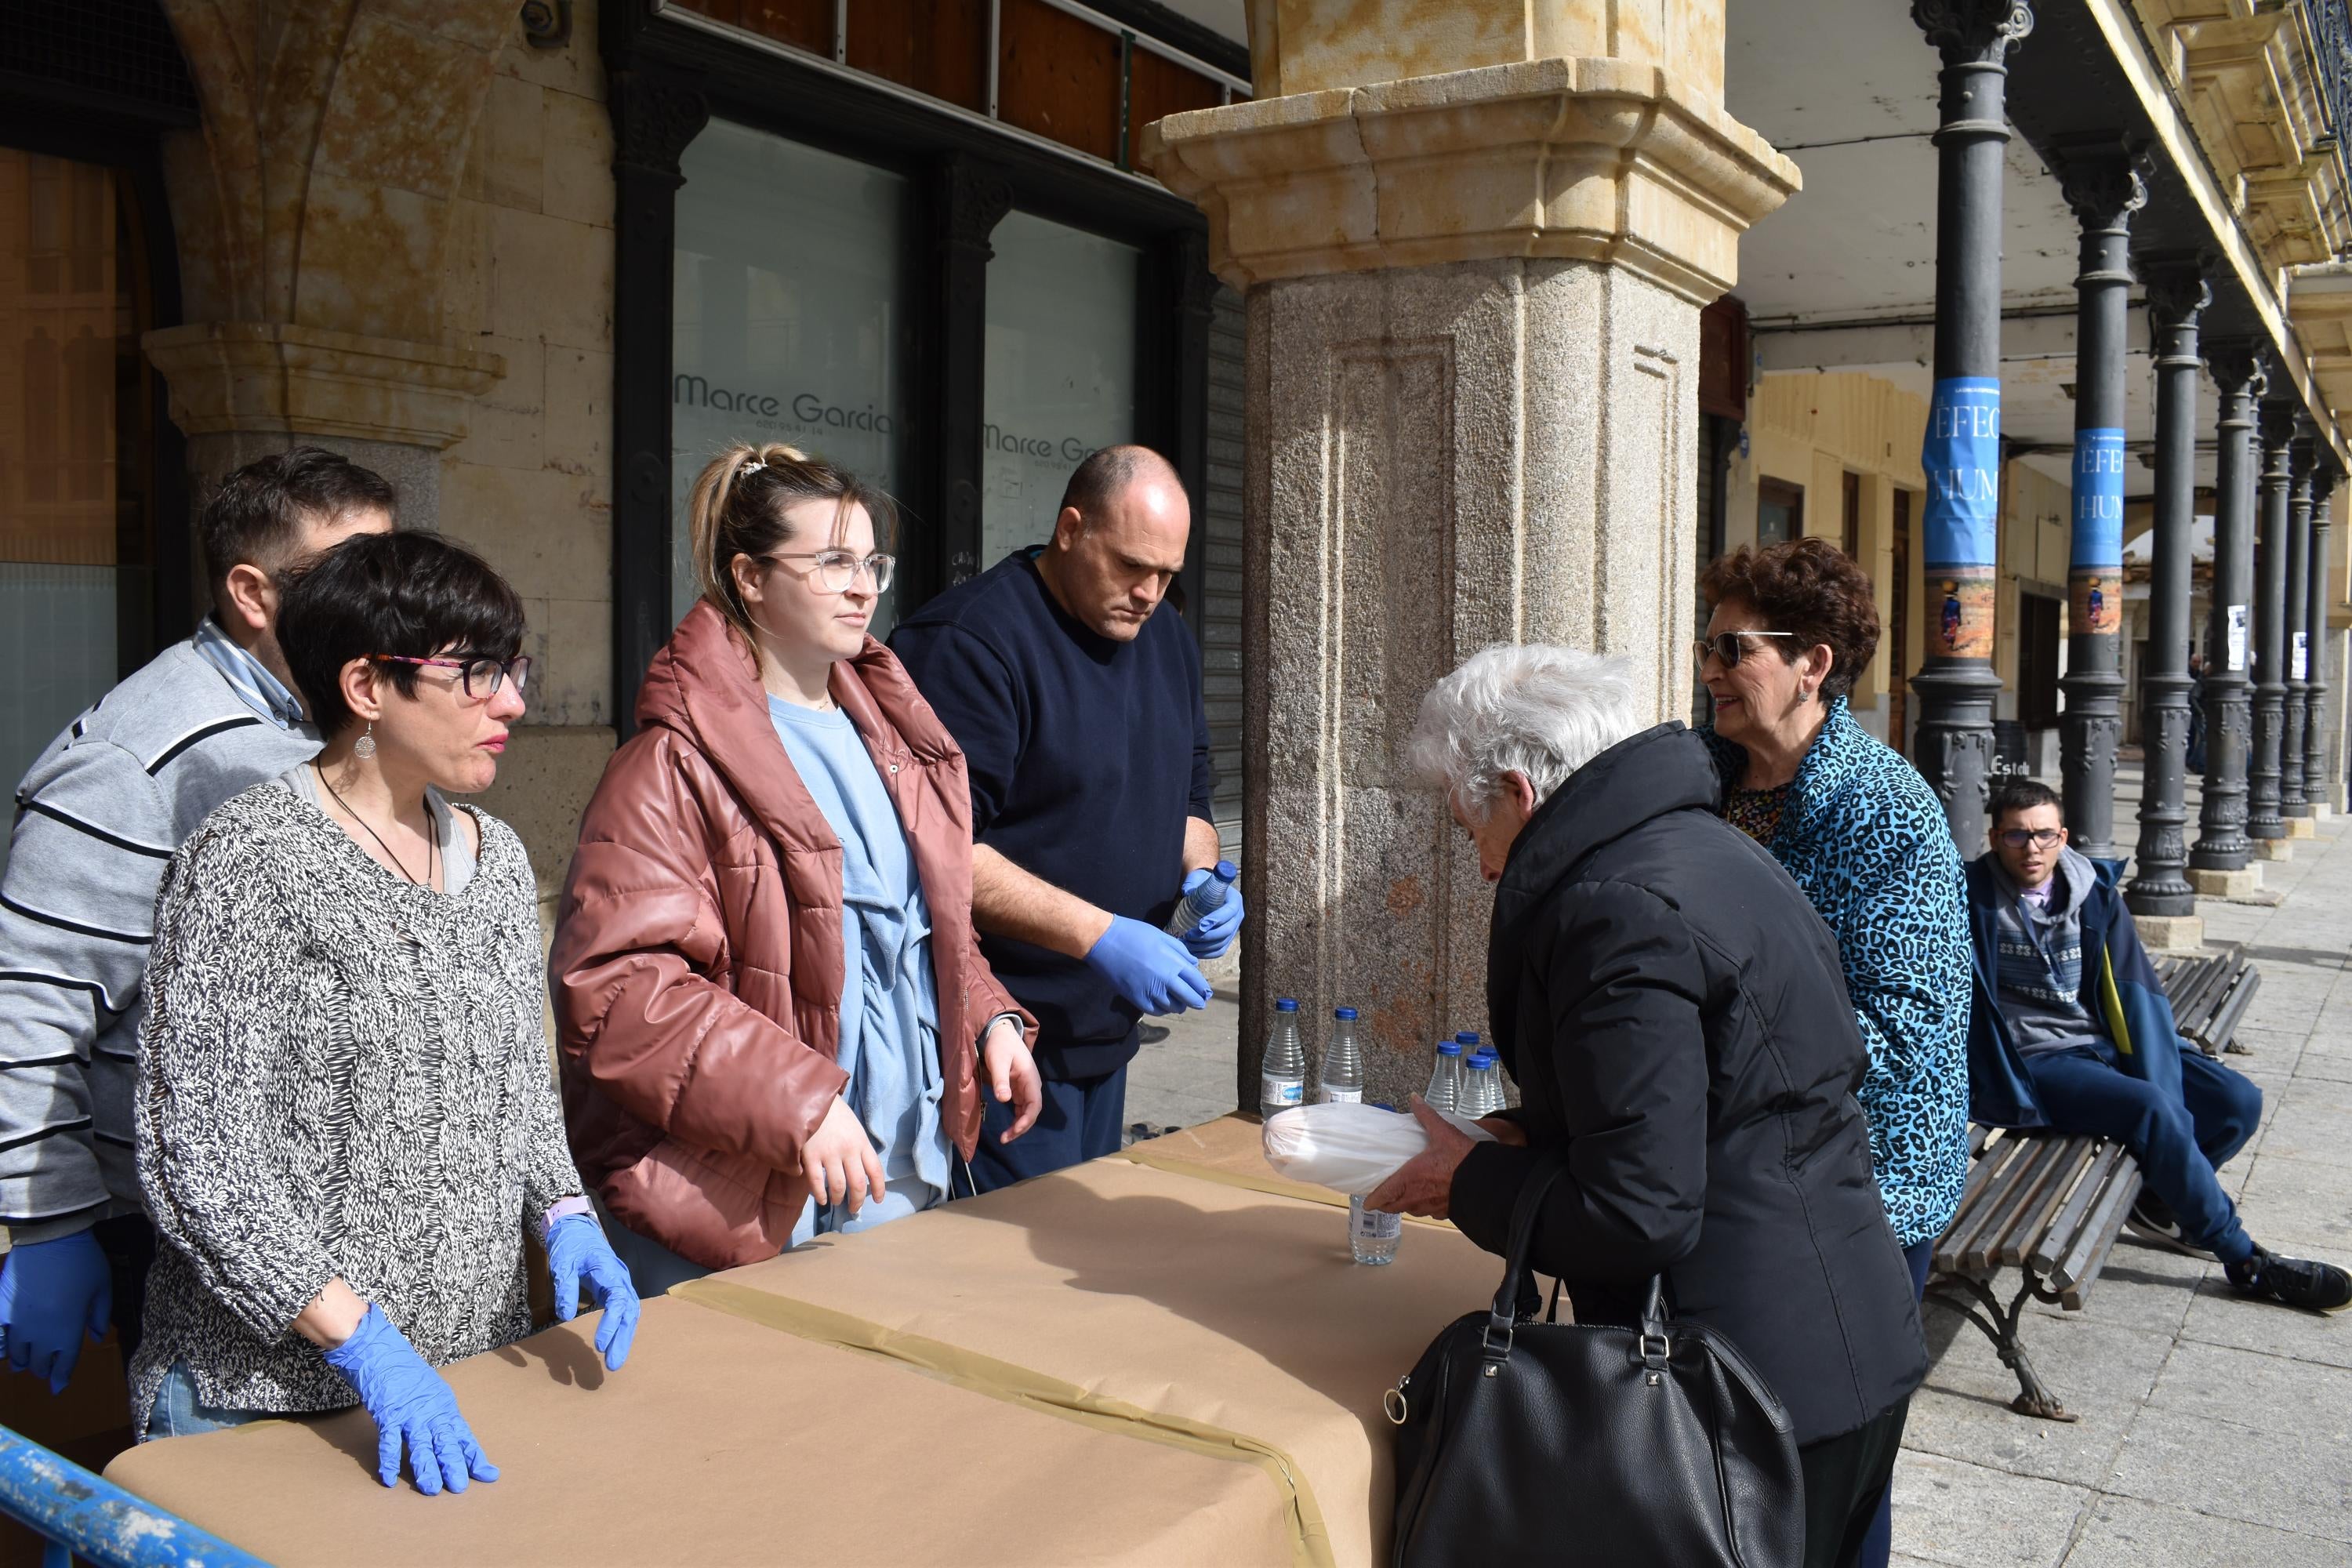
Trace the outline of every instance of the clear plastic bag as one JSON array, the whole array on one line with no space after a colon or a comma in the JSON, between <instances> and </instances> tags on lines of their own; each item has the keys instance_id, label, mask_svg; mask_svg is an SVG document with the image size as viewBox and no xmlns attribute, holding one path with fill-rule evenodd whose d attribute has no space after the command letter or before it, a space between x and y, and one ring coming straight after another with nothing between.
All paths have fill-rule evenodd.
<instances>
[{"instance_id":1,"label":"clear plastic bag","mask_svg":"<svg viewBox=\"0 0 2352 1568\"><path fill-rule=\"evenodd\" d=\"M1427 1149L1428 1136L1415 1117L1361 1103L1314 1103L1283 1110L1265 1120L1261 1142L1269 1165L1285 1177L1325 1186L1355 1197L1370 1194L1393 1172ZM1493 1135L1466 1118L1441 1111L1448 1121L1474 1139L1491 1142Z\"/></svg>"}]
</instances>

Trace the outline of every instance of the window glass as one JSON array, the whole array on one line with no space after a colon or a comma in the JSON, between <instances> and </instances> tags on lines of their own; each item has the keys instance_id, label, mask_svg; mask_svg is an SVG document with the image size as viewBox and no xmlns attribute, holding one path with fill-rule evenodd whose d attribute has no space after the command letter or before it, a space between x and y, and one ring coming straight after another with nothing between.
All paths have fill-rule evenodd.
<instances>
[{"instance_id":1,"label":"window glass","mask_svg":"<svg viewBox=\"0 0 2352 1568\"><path fill-rule=\"evenodd\" d=\"M676 212L673 370L673 614L682 616L698 595L686 505L696 478L714 455L736 441L783 441L843 467L898 497L906 493L906 340L911 325L901 290L908 181L892 173L716 120L685 152ZM877 614L873 634L885 637L894 617L895 585ZM904 555L913 545L901 532L895 552Z\"/></svg>"},{"instance_id":2,"label":"window glass","mask_svg":"<svg viewBox=\"0 0 2352 1568\"><path fill-rule=\"evenodd\" d=\"M1139 249L1016 211L992 231L986 299L983 450L982 570L1011 552L1048 539L1067 477L1087 452L1136 438L1135 353Z\"/></svg>"},{"instance_id":3,"label":"window glass","mask_svg":"<svg viewBox=\"0 0 2352 1568\"><path fill-rule=\"evenodd\" d=\"M122 265L114 179L103 167L0 148L0 666L9 672L0 701L0 781L12 788L52 738L118 679L118 539L128 523L121 509L136 500L121 481L117 421L118 381L136 357L135 317Z\"/></svg>"}]
</instances>

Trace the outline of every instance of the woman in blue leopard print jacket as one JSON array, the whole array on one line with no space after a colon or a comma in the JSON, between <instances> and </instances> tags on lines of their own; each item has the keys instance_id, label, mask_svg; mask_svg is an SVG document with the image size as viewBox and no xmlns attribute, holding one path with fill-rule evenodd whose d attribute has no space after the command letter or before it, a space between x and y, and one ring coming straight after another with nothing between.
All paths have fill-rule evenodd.
<instances>
[{"instance_id":1,"label":"woman in blue leopard print jacket","mask_svg":"<svg viewBox=\"0 0 2352 1568\"><path fill-rule=\"evenodd\" d=\"M1710 566L1701 586L1714 611L1699 649L1701 676L1715 701L1714 722L1703 730L1725 786L1726 816L1759 840L1790 873L1838 940L1848 992L1872 1058L1862 1094L1883 1203L1921 1287L1934 1240L1956 1213L1968 1170L1966 1042L1970 1002L1970 963L1962 867L1937 798L1906 760L1864 731L1850 713L1846 693L1876 648L1879 629L1870 581L1844 552L1822 539L1807 538L1758 551L1745 548Z\"/></svg>"}]
</instances>

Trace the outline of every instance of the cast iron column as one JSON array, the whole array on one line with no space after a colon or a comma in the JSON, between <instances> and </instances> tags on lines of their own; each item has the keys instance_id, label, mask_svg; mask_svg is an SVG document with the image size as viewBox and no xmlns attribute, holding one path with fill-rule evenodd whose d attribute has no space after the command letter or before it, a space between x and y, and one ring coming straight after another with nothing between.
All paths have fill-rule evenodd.
<instances>
[{"instance_id":1,"label":"cast iron column","mask_svg":"<svg viewBox=\"0 0 2352 1568\"><path fill-rule=\"evenodd\" d=\"M2254 626L2254 666L2253 738L2249 776L2248 836L2254 840L2282 839L2287 835L2280 812L2281 736L2285 693L2284 609L2292 445L2297 412L2291 403L2266 401L2261 409L2261 433L2263 445ZM2284 375L2278 377L2281 386L2293 385Z\"/></svg>"},{"instance_id":2,"label":"cast iron column","mask_svg":"<svg viewBox=\"0 0 2352 1568\"><path fill-rule=\"evenodd\" d=\"M2307 416L2298 416L2293 452L2284 585L2284 672L2286 686L2281 737L2280 812L2283 819L2305 816L2304 794L2304 737L2306 702L2307 642L2305 626L2312 479L2315 459L2315 433Z\"/></svg>"},{"instance_id":3,"label":"cast iron column","mask_svg":"<svg viewBox=\"0 0 2352 1568\"><path fill-rule=\"evenodd\" d=\"M2069 584L2068 670L2060 682L2066 700L2061 723L2063 816L2074 846L2095 861L2119 858L2113 837L2116 755L2121 731L2122 532L2126 332L2132 274L2127 248L2130 217L2147 200L2140 170L2115 136L2104 136L2061 152L2059 169L2063 195L2081 226Z\"/></svg>"},{"instance_id":4,"label":"cast iron column","mask_svg":"<svg viewBox=\"0 0 2352 1568\"><path fill-rule=\"evenodd\" d=\"M2261 384L2261 355L2252 342L2241 340L2210 344L2207 362L2220 393L2217 446L2216 527L2205 676L2202 690L2207 732L2200 834L2189 862L2200 870L2235 871L2245 868L2252 850L2246 836L2248 758L2251 732L2248 641L2253 565L2252 550L2255 462L2252 441L2256 392Z\"/></svg>"},{"instance_id":5,"label":"cast iron column","mask_svg":"<svg viewBox=\"0 0 2352 1568\"><path fill-rule=\"evenodd\" d=\"M2153 548L2147 656L2140 676L2145 774L2139 815L2136 873L2126 891L2126 903L2137 915L2186 916L2195 913L2195 894L2186 877L2184 773L2189 720L2189 616L2200 315L2211 298L2197 258L2153 260L2145 269L2158 381Z\"/></svg>"},{"instance_id":6,"label":"cast iron column","mask_svg":"<svg viewBox=\"0 0 2352 1568\"><path fill-rule=\"evenodd\" d=\"M2330 522L2328 513L2332 492L2340 477L2331 458L2325 459L2314 476L2309 542L2305 623L2307 640L2305 797L2307 816L2320 816L2332 801L2327 749L2327 597Z\"/></svg>"},{"instance_id":7,"label":"cast iron column","mask_svg":"<svg viewBox=\"0 0 2352 1568\"><path fill-rule=\"evenodd\" d=\"M1935 378L1922 459L1927 479L1923 562L1935 618L1926 640L1927 659L1912 682L1921 702L1914 761L1942 800L1953 836L1964 855L1975 855L1983 842L1987 781L1991 761L1993 705L2001 684L1992 669L2000 440L2000 247L2004 148L2010 137L2004 109L2006 52L2032 29L2026 0L1913 0L1912 16L1941 55L1939 120Z\"/></svg>"}]
</instances>

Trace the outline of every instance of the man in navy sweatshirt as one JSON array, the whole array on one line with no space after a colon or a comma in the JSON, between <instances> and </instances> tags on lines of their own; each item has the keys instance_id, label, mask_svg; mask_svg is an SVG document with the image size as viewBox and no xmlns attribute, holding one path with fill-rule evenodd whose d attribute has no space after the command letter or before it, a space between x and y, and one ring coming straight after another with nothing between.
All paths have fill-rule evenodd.
<instances>
[{"instance_id":1,"label":"man in navy sweatshirt","mask_svg":"<svg viewBox=\"0 0 2352 1568\"><path fill-rule=\"evenodd\" d=\"M1035 1055L1046 1092L1039 1121L1017 1144L1005 1144L1011 1108L990 1103L969 1184L982 1193L1118 1149L1127 1067L1137 1050L1139 1017L1205 1006L1212 991L1197 964L1226 951L1244 914L1239 892L1180 940L1160 930L1179 900L1219 859L1199 658L1192 634L1161 602L1184 559L1191 514L1181 479L1162 457L1126 445L1092 453L1070 478L1049 544L1023 551L926 604L895 630L890 645L966 752L973 803L973 917L992 970L1041 1025Z\"/></svg>"}]
</instances>

